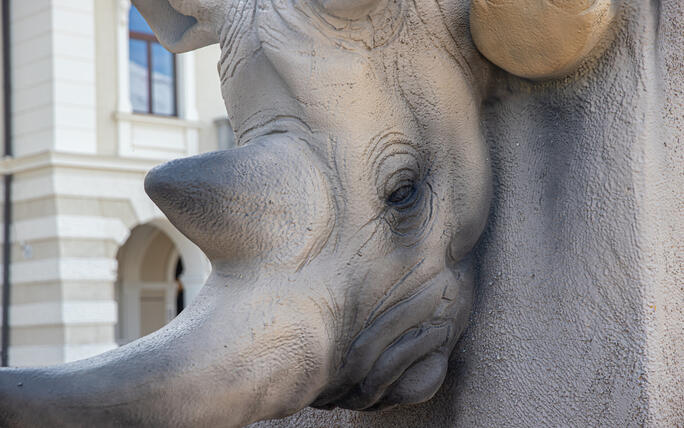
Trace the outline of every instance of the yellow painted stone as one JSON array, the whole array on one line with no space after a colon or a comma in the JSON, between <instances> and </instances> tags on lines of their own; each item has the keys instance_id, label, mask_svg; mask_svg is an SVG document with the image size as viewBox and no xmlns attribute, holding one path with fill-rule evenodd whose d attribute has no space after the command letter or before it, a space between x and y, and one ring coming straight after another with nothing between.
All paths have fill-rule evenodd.
<instances>
[{"instance_id":1,"label":"yellow painted stone","mask_svg":"<svg viewBox=\"0 0 684 428\"><path fill-rule=\"evenodd\" d=\"M480 52L493 63L509 72L518 76L533 79L544 79L561 77L570 73L584 60L588 57L608 28L615 14L615 2L611 0L473 0L471 7L470 25L473 39Z\"/></svg>"}]
</instances>

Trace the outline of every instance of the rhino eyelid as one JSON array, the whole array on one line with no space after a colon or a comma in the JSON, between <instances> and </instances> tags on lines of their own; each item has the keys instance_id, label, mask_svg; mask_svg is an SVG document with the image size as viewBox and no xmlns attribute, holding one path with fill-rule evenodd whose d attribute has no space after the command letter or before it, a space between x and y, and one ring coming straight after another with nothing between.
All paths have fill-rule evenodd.
<instances>
[{"instance_id":1,"label":"rhino eyelid","mask_svg":"<svg viewBox=\"0 0 684 428\"><path fill-rule=\"evenodd\" d=\"M369 167L371 171L378 171L381 163L391 156L398 154L407 154L417 157L417 153L410 139L399 132L394 131L380 135L372 140L367 154L368 158Z\"/></svg>"},{"instance_id":2,"label":"rhino eyelid","mask_svg":"<svg viewBox=\"0 0 684 428\"><path fill-rule=\"evenodd\" d=\"M385 197L389 195L388 190L392 191L397 189L394 181L401 181L394 178L398 175L405 173L412 179L416 181L419 180L421 173L421 163L417 154L412 150L401 150L392 152L378 159L373 166L376 174L375 181L377 188Z\"/></svg>"}]
</instances>

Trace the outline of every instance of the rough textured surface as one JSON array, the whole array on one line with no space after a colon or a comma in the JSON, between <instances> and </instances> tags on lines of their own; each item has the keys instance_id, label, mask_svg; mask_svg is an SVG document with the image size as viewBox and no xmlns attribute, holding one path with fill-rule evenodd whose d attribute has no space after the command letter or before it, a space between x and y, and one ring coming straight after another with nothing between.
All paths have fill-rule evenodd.
<instances>
[{"instance_id":1,"label":"rough textured surface","mask_svg":"<svg viewBox=\"0 0 684 428\"><path fill-rule=\"evenodd\" d=\"M480 244L480 272L472 324L452 356L447 382L434 400L422 405L378 414L305 410L285 420L264 422L254 427L354 427L566 426L684 426L684 296L682 211L684 114L684 24L684 5L678 0L658 2L624 1L621 5L617 34L604 59L561 81L533 84L502 74L496 77L497 94L488 101L486 122L496 178L494 206L484 241Z\"/></svg>"},{"instance_id":2,"label":"rough textured surface","mask_svg":"<svg viewBox=\"0 0 684 428\"><path fill-rule=\"evenodd\" d=\"M202 249L212 262L212 274L194 302L171 323L153 334L91 359L53 368L0 370L0 426L144 425L149 426L242 426L258 420L289 415L309 405L324 408L379 409L429 400L444 382L450 353L466 326L474 298L474 249L485 228L491 200L492 172L480 119L484 64L462 31L457 40L450 35L452 16L467 17L468 3L453 3L443 11L435 1L372 0L369 4L278 0L229 2L213 0L133 0L165 45L177 52L218 40L221 47L219 73L228 115L235 130L238 148L172 161L149 172L144 189L177 228ZM340 6L353 17L340 18Z\"/></svg>"},{"instance_id":3,"label":"rough textured surface","mask_svg":"<svg viewBox=\"0 0 684 428\"><path fill-rule=\"evenodd\" d=\"M470 19L470 27L474 42L485 57L505 70L518 76L533 79L541 79L564 76L573 71L592 54L598 57L600 49L594 48L607 37L615 12L617 1L610 0L473 0Z\"/></svg>"},{"instance_id":4,"label":"rough textured surface","mask_svg":"<svg viewBox=\"0 0 684 428\"><path fill-rule=\"evenodd\" d=\"M180 51L218 40L222 48L219 71L230 120L235 128L239 148L172 162L149 173L145 188L174 224L211 256L214 272L195 302L167 327L138 341L92 359L55 368L0 371L0 426L58 425L236 426L293 413L307 405L374 410L428 400L448 377L437 397L423 405L373 413L303 411L288 419L255 426L449 427L454 426L676 426L682 424L682 249L680 129L682 123L681 4L620 1L613 36L603 40L602 53L582 63L573 75L540 84L522 80L494 67L477 54L468 32L468 1L303 1L135 0L168 47ZM475 283L475 307L469 329L454 354L450 353L469 317Z\"/></svg>"}]
</instances>

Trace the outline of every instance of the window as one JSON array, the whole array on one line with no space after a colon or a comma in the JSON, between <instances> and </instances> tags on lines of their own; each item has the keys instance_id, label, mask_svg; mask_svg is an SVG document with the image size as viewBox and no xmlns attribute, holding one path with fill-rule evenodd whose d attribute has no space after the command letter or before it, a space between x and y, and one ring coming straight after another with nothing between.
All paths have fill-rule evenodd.
<instances>
[{"instance_id":1,"label":"window","mask_svg":"<svg viewBox=\"0 0 684 428\"><path fill-rule=\"evenodd\" d=\"M166 50L159 42L145 20L134 6L131 6L129 18L129 61L130 83L130 95L133 112L172 116L177 116L176 85L176 64L175 55Z\"/></svg>"}]
</instances>

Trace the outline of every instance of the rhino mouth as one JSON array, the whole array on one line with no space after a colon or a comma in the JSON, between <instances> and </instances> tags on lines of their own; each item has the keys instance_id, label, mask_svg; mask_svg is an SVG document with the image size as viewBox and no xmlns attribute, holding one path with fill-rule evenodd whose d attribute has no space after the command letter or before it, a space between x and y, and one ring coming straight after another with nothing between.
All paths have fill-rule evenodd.
<instances>
[{"instance_id":1,"label":"rhino mouth","mask_svg":"<svg viewBox=\"0 0 684 428\"><path fill-rule=\"evenodd\" d=\"M203 425L242 426L261 419L286 416L308 405L324 408L339 407L358 410L378 410L427 400L435 394L444 380L450 355L470 312L472 290L470 264L464 263L458 271L448 269L430 278L419 290L380 313L352 340L339 365L331 363L336 334L330 319L318 318L318 297L291 288L291 284L275 278L244 278L241 284L234 273L215 271L194 302L172 322L157 332L117 349L90 359L49 368L3 370L0 377L0 425L9 427L40 426L80 426L86 421L93 426L145 425L150 426L192 426Z\"/></svg>"},{"instance_id":2,"label":"rhino mouth","mask_svg":"<svg viewBox=\"0 0 684 428\"><path fill-rule=\"evenodd\" d=\"M472 273L469 261L464 261L453 268L448 268L432 276L415 291L382 309L378 315L372 316L360 332L352 338L350 346L344 351L332 380L324 392L312 403L313 407L327 409L338 407L354 410L380 410L403 404L415 404L428 400L438 391L444 380L451 352L462 333L472 306Z\"/></svg>"}]
</instances>

